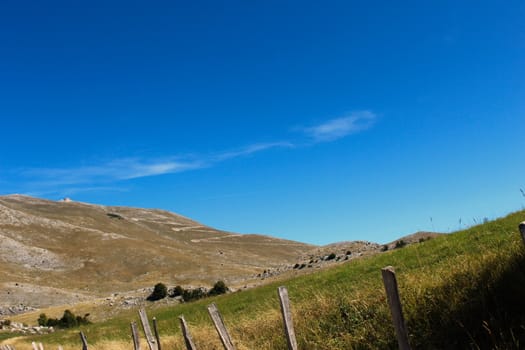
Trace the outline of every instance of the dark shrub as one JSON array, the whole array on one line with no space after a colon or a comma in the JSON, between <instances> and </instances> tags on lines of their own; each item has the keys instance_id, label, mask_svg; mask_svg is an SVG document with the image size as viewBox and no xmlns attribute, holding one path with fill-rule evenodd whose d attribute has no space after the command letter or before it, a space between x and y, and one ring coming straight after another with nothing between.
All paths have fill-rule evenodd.
<instances>
[{"instance_id":1,"label":"dark shrub","mask_svg":"<svg viewBox=\"0 0 525 350\"><path fill-rule=\"evenodd\" d=\"M38 319L37 321L39 326L47 326L48 320L48 319L45 313L41 313L43 314L40 314Z\"/></svg>"},{"instance_id":2,"label":"dark shrub","mask_svg":"<svg viewBox=\"0 0 525 350\"><path fill-rule=\"evenodd\" d=\"M216 282L213 287L208 293L209 296L213 296L217 295L224 294L229 290L225 283L222 281L220 280Z\"/></svg>"},{"instance_id":3,"label":"dark shrub","mask_svg":"<svg viewBox=\"0 0 525 350\"><path fill-rule=\"evenodd\" d=\"M154 301L162 299L166 297L167 295L167 287L162 283L157 283L154 287L154 289L151 295L147 297L147 300L152 301Z\"/></svg>"},{"instance_id":4,"label":"dark shrub","mask_svg":"<svg viewBox=\"0 0 525 350\"><path fill-rule=\"evenodd\" d=\"M63 316L59 321L59 327L62 328L72 328L78 326L78 322L75 315L69 310L65 310Z\"/></svg>"},{"instance_id":5,"label":"dark shrub","mask_svg":"<svg viewBox=\"0 0 525 350\"><path fill-rule=\"evenodd\" d=\"M187 302L200 299L206 296L206 295L205 291L201 288L196 288L198 289L188 290L184 290L183 294L182 295L184 301Z\"/></svg>"},{"instance_id":6,"label":"dark shrub","mask_svg":"<svg viewBox=\"0 0 525 350\"><path fill-rule=\"evenodd\" d=\"M53 318L48 318L45 313L40 314L37 321L40 326L55 327L62 328L71 328L76 327L80 325L88 324L92 323L87 319L90 314L85 314L84 317L79 316L75 316L74 313L69 310L65 310L63 315L61 319Z\"/></svg>"},{"instance_id":7,"label":"dark shrub","mask_svg":"<svg viewBox=\"0 0 525 350\"><path fill-rule=\"evenodd\" d=\"M171 295L169 296L173 297L182 296L184 291L184 289L179 285L173 289L173 290Z\"/></svg>"},{"instance_id":8,"label":"dark shrub","mask_svg":"<svg viewBox=\"0 0 525 350\"><path fill-rule=\"evenodd\" d=\"M395 249L402 248L405 246L406 246L407 243L403 240L402 239L398 241L395 244Z\"/></svg>"}]
</instances>

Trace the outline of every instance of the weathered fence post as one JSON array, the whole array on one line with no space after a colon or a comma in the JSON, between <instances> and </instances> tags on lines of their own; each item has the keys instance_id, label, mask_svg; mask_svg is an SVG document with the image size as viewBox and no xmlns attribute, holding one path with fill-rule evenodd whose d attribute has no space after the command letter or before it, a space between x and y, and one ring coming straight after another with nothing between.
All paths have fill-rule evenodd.
<instances>
[{"instance_id":1,"label":"weathered fence post","mask_svg":"<svg viewBox=\"0 0 525 350\"><path fill-rule=\"evenodd\" d=\"M278 288L278 292L284 324L288 347L289 350L298 350L297 344L290 307L287 289L283 286Z\"/></svg>"},{"instance_id":2,"label":"weathered fence post","mask_svg":"<svg viewBox=\"0 0 525 350\"><path fill-rule=\"evenodd\" d=\"M160 336L158 330L157 320L154 316L153 319L153 325L154 333L157 344L157 349L160 350L161 350Z\"/></svg>"},{"instance_id":3,"label":"weathered fence post","mask_svg":"<svg viewBox=\"0 0 525 350\"><path fill-rule=\"evenodd\" d=\"M79 334L81 339L82 345L82 350L88 350L88 345L87 340L85 336L81 330Z\"/></svg>"},{"instance_id":4,"label":"weathered fence post","mask_svg":"<svg viewBox=\"0 0 525 350\"><path fill-rule=\"evenodd\" d=\"M138 334L136 322L131 322L131 330L133 341L134 346L134 350L141 350L140 342Z\"/></svg>"},{"instance_id":5,"label":"weathered fence post","mask_svg":"<svg viewBox=\"0 0 525 350\"><path fill-rule=\"evenodd\" d=\"M208 310L210 317L211 317L223 345L226 350L235 350L235 348L228 332L225 326L222 318L215 303L208 306Z\"/></svg>"},{"instance_id":6,"label":"weathered fence post","mask_svg":"<svg viewBox=\"0 0 525 350\"><path fill-rule=\"evenodd\" d=\"M153 335L150 327L146 312L144 308L139 309L139 316L141 321L148 345L150 350L157 350L157 347L156 340Z\"/></svg>"},{"instance_id":7,"label":"weathered fence post","mask_svg":"<svg viewBox=\"0 0 525 350\"><path fill-rule=\"evenodd\" d=\"M183 315L182 314L179 318L181 324L181 328L187 350L196 350L196 348L193 342L193 340L189 332L189 330Z\"/></svg>"},{"instance_id":8,"label":"weathered fence post","mask_svg":"<svg viewBox=\"0 0 525 350\"><path fill-rule=\"evenodd\" d=\"M408 336L403 315L402 310L394 268L391 265L381 270L384 284L387 296L388 303L390 308L398 342L399 349L404 350L410 350L410 346L408 340Z\"/></svg>"},{"instance_id":9,"label":"weathered fence post","mask_svg":"<svg viewBox=\"0 0 525 350\"><path fill-rule=\"evenodd\" d=\"M522 239L525 245L525 221L519 224L519 228L522 238Z\"/></svg>"}]
</instances>

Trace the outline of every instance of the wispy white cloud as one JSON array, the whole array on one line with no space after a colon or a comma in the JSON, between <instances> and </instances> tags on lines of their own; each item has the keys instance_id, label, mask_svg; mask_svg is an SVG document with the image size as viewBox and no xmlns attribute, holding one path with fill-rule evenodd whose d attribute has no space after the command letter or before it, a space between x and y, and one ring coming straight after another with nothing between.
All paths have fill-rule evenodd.
<instances>
[{"instance_id":1,"label":"wispy white cloud","mask_svg":"<svg viewBox=\"0 0 525 350\"><path fill-rule=\"evenodd\" d=\"M115 185L127 180L170 174L211 167L228 160L248 156L273 149L288 149L308 147L323 142L333 141L372 127L376 119L376 115L369 111L357 111L340 118L332 119L318 125L300 129L302 134L301 139L294 141L288 141L256 143L236 149L205 155L198 155L174 156L154 159L134 158L121 158L88 165L74 167L54 168L41 168L19 169L15 175L18 179L18 183L25 187L25 192L34 190L49 193L60 193L67 195L77 192L119 190L119 186Z\"/></svg>"},{"instance_id":2,"label":"wispy white cloud","mask_svg":"<svg viewBox=\"0 0 525 350\"><path fill-rule=\"evenodd\" d=\"M230 159L239 157L246 156L259 152L264 151L275 148L295 148L294 144L290 142L274 142L272 143L261 143L253 144L238 150L224 152L220 153L213 157L214 161L218 162L223 161Z\"/></svg>"},{"instance_id":3,"label":"wispy white cloud","mask_svg":"<svg viewBox=\"0 0 525 350\"><path fill-rule=\"evenodd\" d=\"M169 160L147 161L135 158L127 158L125 159L118 159L96 165L67 168L35 168L23 170L21 173L24 177L31 178L48 185L70 185L91 183L98 182L112 182L120 180L125 180L143 177L160 175L180 172L192 169L196 169L205 166L198 161L188 162Z\"/></svg>"},{"instance_id":4,"label":"wispy white cloud","mask_svg":"<svg viewBox=\"0 0 525 350\"><path fill-rule=\"evenodd\" d=\"M65 168L39 168L23 169L17 173L31 183L31 187L41 189L66 188L60 192L77 191L81 188L72 186L84 185L96 190L96 184L111 184L119 181L177 173L209 167L224 161L249 155L274 148L292 148L293 144L286 142L274 142L272 143L260 143L247 146L237 150L220 152L212 155L185 157L169 157L161 159L151 160L136 158L125 158L108 161L93 165Z\"/></svg>"},{"instance_id":5,"label":"wispy white cloud","mask_svg":"<svg viewBox=\"0 0 525 350\"><path fill-rule=\"evenodd\" d=\"M317 143L320 142L325 142L334 141L355 133L368 129L373 126L376 119L376 115L370 111L359 111L351 113L347 116L329 120L321 124L312 127L304 128L303 130L307 136Z\"/></svg>"}]
</instances>

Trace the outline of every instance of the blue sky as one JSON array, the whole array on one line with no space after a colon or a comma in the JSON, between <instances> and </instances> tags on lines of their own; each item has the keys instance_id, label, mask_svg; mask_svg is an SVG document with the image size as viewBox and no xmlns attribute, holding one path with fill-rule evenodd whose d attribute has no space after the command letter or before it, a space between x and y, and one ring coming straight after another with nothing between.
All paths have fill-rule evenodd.
<instances>
[{"instance_id":1,"label":"blue sky","mask_svg":"<svg viewBox=\"0 0 525 350\"><path fill-rule=\"evenodd\" d=\"M366 2L346 1L182 1L2 1L0 8L0 194L21 193L52 199L67 197L84 202L168 209L221 229L245 233L260 233L317 244L357 239L385 242L419 230L449 231L522 208L525 204L520 188L525 189L525 20L524 1L370 1Z\"/></svg>"}]
</instances>

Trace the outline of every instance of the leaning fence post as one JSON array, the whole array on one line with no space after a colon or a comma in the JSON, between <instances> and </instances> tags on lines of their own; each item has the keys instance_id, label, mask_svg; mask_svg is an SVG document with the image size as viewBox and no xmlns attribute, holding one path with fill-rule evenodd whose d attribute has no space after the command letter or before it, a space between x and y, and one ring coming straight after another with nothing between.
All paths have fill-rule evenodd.
<instances>
[{"instance_id":1,"label":"leaning fence post","mask_svg":"<svg viewBox=\"0 0 525 350\"><path fill-rule=\"evenodd\" d=\"M153 319L153 325L155 337L157 344L157 350L161 350L161 346L159 333L158 330L157 320L154 316Z\"/></svg>"},{"instance_id":2,"label":"leaning fence post","mask_svg":"<svg viewBox=\"0 0 525 350\"><path fill-rule=\"evenodd\" d=\"M398 289L394 268L391 265L381 270L384 284L387 296L388 303L390 308L398 342L399 349L404 350L410 350L410 346L408 340L408 336L403 315Z\"/></svg>"},{"instance_id":3,"label":"leaning fence post","mask_svg":"<svg viewBox=\"0 0 525 350\"><path fill-rule=\"evenodd\" d=\"M522 239L525 245L525 221L524 221L519 224L519 228L522 238Z\"/></svg>"},{"instance_id":4,"label":"leaning fence post","mask_svg":"<svg viewBox=\"0 0 525 350\"><path fill-rule=\"evenodd\" d=\"M156 343L156 339L153 337L149 323L146 312L144 308L139 309L139 315L143 328L149 348L151 350L157 350Z\"/></svg>"},{"instance_id":5,"label":"leaning fence post","mask_svg":"<svg viewBox=\"0 0 525 350\"><path fill-rule=\"evenodd\" d=\"M286 336L287 340L288 348L290 350L297 350L298 348L294 330L293 323L287 289L283 286L278 288L278 293L280 301L282 315L283 317Z\"/></svg>"},{"instance_id":6,"label":"leaning fence post","mask_svg":"<svg viewBox=\"0 0 525 350\"><path fill-rule=\"evenodd\" d=\"M79 334L81 339L82 345L82 350L88 350L88 345L87 340L85 336L81 330Z\"/></svg>"},{"instance_id":7,"label":"leaning fence post","mask_svg":"<svg viewBox=\"0 0 525 350\"><path fill-rule=\"evenodd\" d=\"M189 330L183 315L182 314L179 318L181 325L182 332L187 350L196 350L195 343L194 345L193 340L189 332Z\"/></svg>"},{"instance_id":8,"label":"leaning fence post","mask_svg":"<svg viewBox=\"0 0 525 350\"><path fill-rule=\"evenodd\" d=\"M235 350L235 348L228 332L225 326L222 318L215 303L213 303L208 306L208 310L210 317L211 317L223 345L226 350Z\"/></svg>"},{"instance_id":9,"label":"leaning fence post","mask_svg":"<svg viewBox=\"0 0 525 350\"><path fill-rule=\"evenodd\" d=\"M131 329L134 347L134 350L141 350L140 342L138 334L136 322L131 322Z\"/></svg>"}]
</instances>

